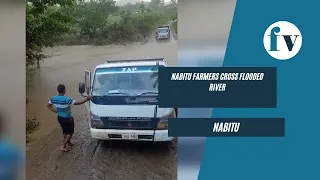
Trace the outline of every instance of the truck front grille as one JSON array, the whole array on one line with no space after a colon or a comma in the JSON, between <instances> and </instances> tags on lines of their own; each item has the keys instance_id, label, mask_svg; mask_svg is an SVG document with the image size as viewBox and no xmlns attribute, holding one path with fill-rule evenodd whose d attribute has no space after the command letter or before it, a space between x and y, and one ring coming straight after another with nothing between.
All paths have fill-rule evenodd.
<instances>
[{"instance_id":1,"label":"truck front grille","mask_svg":"<svg viewBox=\"0 0 320 180\"><path fill-rule=\"evenodd\" d=\"M109 120L108 122L108 126L111 128L130 128L128 129L135 128L152 128L152 121L135 121L129 120L131 121L125 121Z\"/></svg>"},{"instance_id":2,"label":"truck front grille","mask_svg":"<svg viewBox=\"0 0 320 180\"><path fill-rule=\"evenodd\" d=\"M101 121L102 120L104 124L104 128L119 129L155 129L159 120L158 118L148 118L130 117L121 117L117 118L113 117L101 117Z\"/></svg>"}]
</instances>

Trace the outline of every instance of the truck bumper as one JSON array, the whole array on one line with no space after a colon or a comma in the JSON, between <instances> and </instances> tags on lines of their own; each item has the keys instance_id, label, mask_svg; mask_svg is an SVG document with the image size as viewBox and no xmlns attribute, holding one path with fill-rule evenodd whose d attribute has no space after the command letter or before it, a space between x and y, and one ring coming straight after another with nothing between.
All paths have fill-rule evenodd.
<instances>
[{"instance_id":1,"label":"truck bumper","mask_svg":"<svg viewBox=\"0 0 320 180\"><path fill-rule=\"evenodd\" d=\"M140 141L151 141L160 142L167 141L171 141L175 138L173 137L168 137L168 130L131 130L111 129L98 129L90 128L90 130L92 138L103 140L121 140ZM136 137L134 138L129 139L127 138L123 138L123 135L132 135Z\"/></svg>"},{"instance_id":2,"label":"truck bumper","mask_svg":"<svg viewBox=\"0 0 320 180\"><path fill-rule=\"evenodd\" d=\"M158 37L157 39L159 40L164 39L169 39L169 37Z\"/></svg>"}]
</instances>

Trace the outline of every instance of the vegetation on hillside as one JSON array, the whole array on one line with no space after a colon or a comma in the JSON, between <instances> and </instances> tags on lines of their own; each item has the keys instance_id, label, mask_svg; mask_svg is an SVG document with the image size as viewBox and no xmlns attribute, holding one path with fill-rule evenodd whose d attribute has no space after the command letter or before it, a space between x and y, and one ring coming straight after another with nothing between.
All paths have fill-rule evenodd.
<instances>
[{"instance_id":1,"label":"vegetation on hillside","mask_svg":"<svg viewBox=\"0 0 320 180\"><path fill-rule=\"evenodd\" d=\"M176 0L172 0L169 4L165 5L163 0L152 0L148 3L143 1L132 4L128 3L122 6L117 6L114 0L26 0L26 23L27 27L26 54L26 66L38 64L45 57L42 53L42 48L49 47L60 44L71 45L85 44L100 45L116 43L125 43L140 40L144 35L148 35L154 30L156 26L165 24L169 21L177 18L177 5Z\"/></svg>"}]
</instances>

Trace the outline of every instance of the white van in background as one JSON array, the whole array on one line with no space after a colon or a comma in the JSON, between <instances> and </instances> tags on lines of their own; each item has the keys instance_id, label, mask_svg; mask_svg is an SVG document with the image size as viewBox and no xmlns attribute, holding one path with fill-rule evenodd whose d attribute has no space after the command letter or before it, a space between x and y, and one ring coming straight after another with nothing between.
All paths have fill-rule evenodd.
<instances>
[{"instance_id":1,"label":"white van in background","mask_svg":"<svg viewBox=\"0 0 320 180\"><path fill-rule=\"evenodd\" d=\"M168 66L162 57L157 59L125 60L109 61L96 67L91 79L91 74L87 69L85 72L85 83L79 83L79 92L83 95L92 95L93 99L85 104L86 112L88 116L88 120L90 127L91 136L96 139L107 140L123 140L146 141L172 141L174 137L168 137L168 118L176 118L176 108L158 108L158 84L157 76L158 68L162 66Z\"/></svg>"},{"instance_id":2,"label":"white van in background","mask_svg":"<svg viewBox=\"0 0 320 180\"><path fill-rule=\"evenodd\" d=\"M165 39L170 39L170 26L162 26L158 27L158 29L156 33L156 40Z\"/></svg>"}]
</instances>

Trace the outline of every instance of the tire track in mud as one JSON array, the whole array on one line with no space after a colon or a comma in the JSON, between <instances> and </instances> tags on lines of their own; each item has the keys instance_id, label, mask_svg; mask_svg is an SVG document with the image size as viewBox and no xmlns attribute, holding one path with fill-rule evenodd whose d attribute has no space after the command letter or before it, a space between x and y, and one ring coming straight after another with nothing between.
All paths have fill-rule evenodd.
<instances>
[{"instance_id":1,"label":"tire track in mud","mask_svg":"<svg viewBox=\"0 0 320 180\"><path fill-rule=\"evenodd\" d=\"M163 143L119 141L103 141L91 139L86 116L75 116L76 131L72 140L76 145L70 152L64 153L59 150L60 140L53 140L49 138L41 142L44 144L38 150L41 152L50 152L47 160L34 164L39 171L42 171L38 177L29 178L27 179L44 180L116 180L172 180L177 179L176 176L176 140L171 144ZM34 157L41 159L41 156L46 156L46 154L38 153ZM56 130L55 135L62 136L60 131ZM32 158L27 160L30 161L35 160ZM54 137L52 135L47 137Z\"/></svg>"},{"instance_id":2,"label":"tire track in mud","mask_svg":"<svg viewBox=\"0 0 320 180\"><path fill-rule=\"evenodd\" d=\"M175 149L176 141L173 145L164 143L137 142L115 141L101 141L101 143L94 154L91 161L90 168L90 179L95 180L111 180L115 179L120 180L141 180L145 179L166 180L176 179L176 147Z\"/></svg>"}]
</instances>

